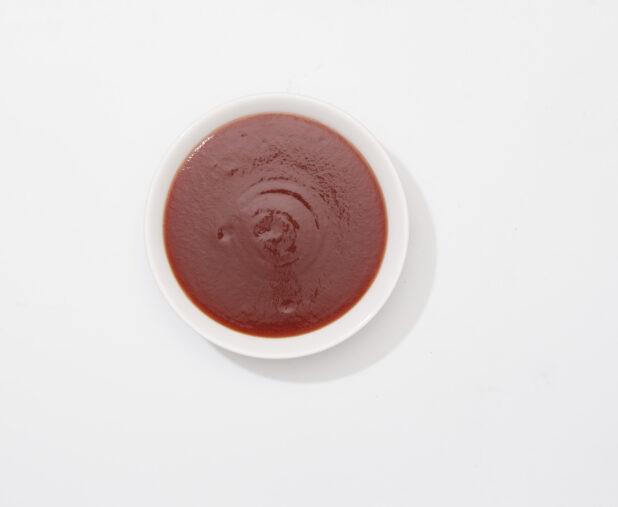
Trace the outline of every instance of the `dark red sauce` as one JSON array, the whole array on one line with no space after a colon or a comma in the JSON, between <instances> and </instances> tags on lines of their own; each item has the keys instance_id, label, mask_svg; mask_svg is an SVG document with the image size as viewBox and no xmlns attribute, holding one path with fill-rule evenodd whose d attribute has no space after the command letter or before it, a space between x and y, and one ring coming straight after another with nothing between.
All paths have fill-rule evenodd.
<instances>
[{"instance_id":1,"label":"dark red sauce","mask_svg":"<svg viewBox=\"0 0 618 507\"><path fill-rule=\"evenodd\" d=\"M340 317L360 299L375 278L385 250L387 223L384 200L375 176L365 160L349 142L328 127L307 118L284 114L262 114L237 120L218 129L200 143L182 164L170 188L164 219L164 240L171 267L184 292L203 312L224 325L244 333L272 337L292 336L315 330Z\"/></svg>"}]
</instances>

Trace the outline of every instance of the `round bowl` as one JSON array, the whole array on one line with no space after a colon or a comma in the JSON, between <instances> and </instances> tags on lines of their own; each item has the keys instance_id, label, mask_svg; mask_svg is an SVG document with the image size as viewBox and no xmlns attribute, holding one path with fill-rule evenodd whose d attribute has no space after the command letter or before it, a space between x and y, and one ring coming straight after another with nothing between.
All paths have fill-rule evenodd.
<instances>
[{"instance_id":1,"label":"round bowl","mask_svg":"<svg viewBox=\"0 0 618 507\"><path fill-rule=\"evenodd\" d=\"M408 215L404 193L395 168L385 151L373 135L362 125L343 111L315 99L297 95L276 93L251 96L230 102L210 111L185 131L175 143L163 160L153 181L147 205L145 229L147 254L156 280L167 301L185 322L209 341L227 350L253 357L277 359L305 356L330 348L356 333L373 318L386 301L394 288L403 267L408 241ZM222 125L239 118L260 113L287 113L311 118L335 130L357 148L372 168L382 190L386 205L388 225L386 249L377 276L365 294L348 312L322 328L304 334L286 338L269 338L247 335L224 326L209 317L194 305L177 282L167 258L163 234L164 210L170 186L177 171L186 157L200 141Z\"/></svg>"}]
</instances>

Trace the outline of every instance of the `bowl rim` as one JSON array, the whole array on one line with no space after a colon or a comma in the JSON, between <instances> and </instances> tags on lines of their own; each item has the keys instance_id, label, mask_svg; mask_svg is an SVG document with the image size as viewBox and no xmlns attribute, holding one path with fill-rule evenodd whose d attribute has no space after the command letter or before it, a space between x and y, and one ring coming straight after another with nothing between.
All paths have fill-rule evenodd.
<instances>
[{"instance_id":1,"label":"bowl rim","mask_svg":"<svg viewBox=\"0 0 618 507\"><path fill-rule=\"evenodd\" d=\"M391 294L400 276L405 260L408 242L408 213L405 195L397 172L385 150L369 130L347 113L323 101L303 95L287 93L263 93L247 96L227 102L207 112L185 130L174 142L161 162L152 181L146 205L145 222L145 238L147 257L156 282L168 303L185 322L199 334L217 346L245 356L270 359L280 359L300 357L317 353L339 344L359 331L377 314ZM175 278L168 260L163 239L163 215L170 185L177 171L186 157L196 145L216 129L236 119L262 113L286 113L307 117L324 124L346 138L365 158L378 180L384 197L387 213L387 236L385 252L377 274L367 291L353 307L334 321L320 328L301 335L279 338L261 337L245 334L227 327L214 320L200 310L186 295Z\"/></svg>"}]
</instances>

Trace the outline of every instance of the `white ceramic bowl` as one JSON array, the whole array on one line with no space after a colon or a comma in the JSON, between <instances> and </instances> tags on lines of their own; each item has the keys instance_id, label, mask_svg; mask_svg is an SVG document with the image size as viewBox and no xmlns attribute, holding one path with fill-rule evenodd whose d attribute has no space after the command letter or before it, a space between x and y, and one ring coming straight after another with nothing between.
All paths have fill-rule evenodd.
<instances>
[{"instance_id":1,"label":"white ceramic bowl","mask_svg":"<svg viewBox=\"0 0 618 507\"><path fill-rule=\"evenodd\" d=\"M153 273L162 292L172 307L193 329L216 345L239 354L262 358L291 358L313 354L336 345L360 330L379 311L390 295L400 274L405 258L408 240L408 216L405 198L399 178L386 152L369 131L357 121L341 110L317 100L297 95L276 93L250 96L223 105L209 112L185 131L168 152L154 178L147 205L145 230L147 251ZM302 335L286 338L263 338L240 333L218 323L199 310L184 293L172 272L166 253L163 236L163 215L169 188L178 169L192 149L205 137L219 127L235 119L260 113L288 113L308 117L323 123L341 134L361 152L375 173L384 195L387 210L388 232L385 254L377 276L365 295L345 314L326 326Z\"/></svg>"}]
</instances>

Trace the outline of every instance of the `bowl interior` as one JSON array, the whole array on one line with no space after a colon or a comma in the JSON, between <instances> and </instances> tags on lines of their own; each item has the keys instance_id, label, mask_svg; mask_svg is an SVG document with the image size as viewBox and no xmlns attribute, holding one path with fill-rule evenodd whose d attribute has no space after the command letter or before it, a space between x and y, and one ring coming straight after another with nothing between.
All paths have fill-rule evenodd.
<instances>
[{"instance_id":1,"label":"bowl interior","mask_svg":"<svg viewBox=\"0 0 618 507\"><path fill-rule=\"evenodd\" d=\"M196 331L215 344L233 352L255 357L270 358L290 358L312 354L334 346L357 332L373 317L386 301L397 281L404 262L408 238L408 218L405 197L397 174L389 158L381 146L368 130L344 112L317 100L289 94L264 94L236 100L212 110L185 131L172 147L164 159L152 184L146 212L146 247L152 270L159 286L167 300L179 315ZM178 169L192 149L205 137L219 127L235 119L261 113L288 113L312 118L337 131L358 149L374 171L383 192L387 211L388 225L387 243L383 260L375 280L357 304L341 317L324 327L302 335L286 338L263 338L244 334L226 327L211 319L193 304L178 284L167 259L163 236L163 219L168 190Z\"/></svg>"}]
</instances>

